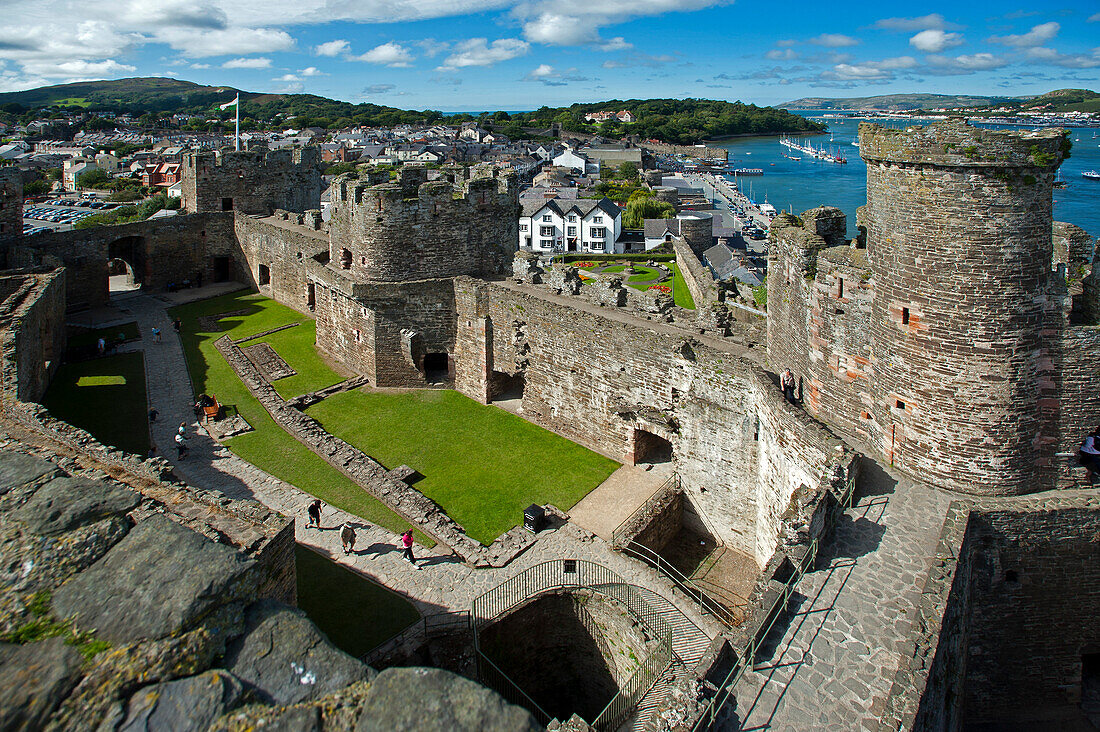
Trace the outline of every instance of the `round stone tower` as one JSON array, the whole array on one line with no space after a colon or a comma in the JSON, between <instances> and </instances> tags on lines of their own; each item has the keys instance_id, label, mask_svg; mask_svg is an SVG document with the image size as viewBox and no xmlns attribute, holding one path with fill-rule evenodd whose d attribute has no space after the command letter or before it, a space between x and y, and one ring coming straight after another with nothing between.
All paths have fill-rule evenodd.
<instances>
[{"instance_id":1,"label":"round stone tower","mask_svg":"<svg viewBox=\"0 0 1100 732\"><path fill-rule=\"evenodd\" d=\"M711 214L703 212L686 212L676 215L680 222L680 234L696 254L700 255L713 245L713 218Z\"/></svg>"},{"instance_id":2,"label":"round stone tower","mask_svg":"<svg viewBox=\"0 0 1100 732\"><path fill-rule=\"evenodd\" d=\"M679 208L679 198L678 189L672 186L657 185L652 187L652 191L656 199L661 202L669 203L675 207Z\"/></svg>"},{"instance_id":3,"label":"round stone tower","mask_svg":"<svg viewBox=\"0 0 1100 732\"><path fill-rule=\"evenodd\" d=\"M974 494L1021 494L1040 489L1038 447L1043 441L1040 419L1043 361L1050 361L1041 337L1052 291L1052 182L1069 145L1061 130L1005 132L975 128L962 123L947 123L898 130L864 123L860 128L860 153L867 163L867 243L875 290L871 316L873 428L883 452L899 467L933 485Z\"/></svg>"}]
</instances>

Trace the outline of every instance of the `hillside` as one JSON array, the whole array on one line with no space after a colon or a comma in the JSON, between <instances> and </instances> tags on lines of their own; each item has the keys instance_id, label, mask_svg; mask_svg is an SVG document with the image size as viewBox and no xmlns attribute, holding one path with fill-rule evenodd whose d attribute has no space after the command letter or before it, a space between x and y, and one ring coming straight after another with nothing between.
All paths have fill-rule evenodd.
<instances>
[{"instance_id":1,"label":"hillside","mask_svg":"<svg viewBox=\"0 0 1100 732\"><path fill-rule=\"evenodd\" d=\"M44 107L69 107L94 112L160 116L182 113L227 119L233 115L232 110L220 111L216 107L240 92L242 130L283 125L291 118L295 127L343 128L357 125L368 126L433 123L443 119L442 112L404 110L367 103L355 104L308 94L271 94L240 91L231 87L213 87L167 78L134 78L128 79L74 83L0 94L0 116L34 118L36 109ZM672 143L690 144L727 135L821 131L823 126L783 110L735 102L696 99L632 99L573 105L556 108L543 107L536 111L511 115L501 112L490 115L493 126L516 138L525 134L524 129L546 129L555 121L570 131L598 132L608 135L636 135ZM632 111L638 119L632 124L608 123L596 125L584 122L586 112L625 109ZM188 129L201 130L210 127L201 118L188 122ZM448 117L449 124L476 118L468 114ZM152 119L142 119L143 123L152 124Z\"/></svg>"},{"instance_id":2,"label":"hillside","mask_svg":"<svg viewBox=\"0 0 1100 732\"><path fill-rule=\"evenodd\" d=\"M1061 89L1045 93L1036 97L1015 100L1014 102L1003 105L1011 109L1042 111L1065 112L1075 111L1084 112L1100 112L1100 93L1085 89Z\"/></svg>"},{"instance_id":3,"label":"hillside","mask_svg":"<svg viewBox=\"0 0 1100 732\"><path fill-rule=\"evenodd\" d=\"M849 111L912 111L924 109L995 106L1006 103L1018 103L1029 98L1023 97L1010 97L913 93L845 98L823 98L819 97L803 98L784 103L777 106L787 109L829 109Z\"/></svg>"}]
</instances>

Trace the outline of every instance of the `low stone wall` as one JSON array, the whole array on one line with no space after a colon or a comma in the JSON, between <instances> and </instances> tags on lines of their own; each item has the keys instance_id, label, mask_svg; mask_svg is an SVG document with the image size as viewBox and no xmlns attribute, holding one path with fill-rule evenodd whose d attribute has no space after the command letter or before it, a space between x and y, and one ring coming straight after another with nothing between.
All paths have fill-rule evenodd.
<instances>
[{"instance_id":1,"label":"low stone wall","mask_svg":"<svg viewBox=\"0 0 1100 732\"><path fill-rule=\"evenodd\" d=\"M680 530L683 524L685 503L683 493L678 483L669 481L637 511L628 518L615 532L613 542L616 547L627 547L634 543L639 544L655 552L659 553Z\"/></svg>"},{"instance_id":2,"label":"low stone wall","mask_svg":"<svg viewBox=\"0 0 1100 732\"><path fill-rule=\"evenodd\" d=\"M724 148L718 148L706 146L689 146L650 142L646 142L642 147L655 153L674 155L686 155L696 159L722 161L728 160L728 150Z\"/></svg>"},{"instance_id":3,"label":"low stone wall","mask_svg":"<svg viewBox=\"0 0 1100 732\"><path fill-rule=\"evenodd\" d=\"M292 436L397 513L437 540L454 550L465 562L477 566L503 566L533 543L534 536L521 527L515 527L500 537L488 548L467 536L462 528L435 503L411 486L395 477L381 465L361 451L327 432L318 422L283 400L250 360L227 335L215 341L215 347L278 424Z\"/></svg>"},{"instance_id":4,"label":"low stone wall","mask_svg":"<svg viewBox=\"0 0 1100 732\"><path fill-rule=\"evenodd\" d=\"M0 390L6 399L34 401L42 398L65 350L66 330L64 322L65 300L65 269L59 268L51 270L26 270L7 272L0 280L0 290L6 295L0 304Z\"/></svg>"}]
</instances>

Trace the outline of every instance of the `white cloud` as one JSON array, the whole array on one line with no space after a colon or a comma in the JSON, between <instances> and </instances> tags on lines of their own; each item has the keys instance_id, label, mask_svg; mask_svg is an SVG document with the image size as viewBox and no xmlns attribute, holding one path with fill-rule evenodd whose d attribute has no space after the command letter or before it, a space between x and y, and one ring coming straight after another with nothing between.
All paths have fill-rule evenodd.
<instances>
[{"instance_id":1,"label":"white cloud","mask_svg":"<svg viewBox=\"0 0 1100 732\"><path fill-rule=\"evenodd\" d=\"M511 14L523 24L525 38L532 42L563 46L591 45L598 47L604 42L599 33L602 27L621 23L637 17L653 16L671 12L687 12L728 4L733 0L635 0L629 3L622 0L523 0L513 10ZM610 50L622 50L621 39L612 39Z\"/></svg>"},{"instance_id":2,"label":"white cloud","mask_svg":"<svg viewBox=\"0 0 1100 732\"><path fill-rule=\"evenodd\" d=\"M537 80L543 78L549 77L554 75L554 69L551 65L545 64L541 64L530 72L527 76L527 79L532 80Z\"/></svg>"},{"instance_id":3,"label":"white cloud","mask_svg":"<svg viewBox=\"0 0 1100 732\"><path fill-rule=\"evenodd\" d=\"M451 55L446 58L439 70L451 70L467 67L478 67L489 66L528 54L530 43L517 39L498 39L489 44L486 38L473 38L456 44Z\"/></svg>"},{"instance_id":4,"label":"white cloud","mask_svg":"<svg viewBox=\"0 0 1100 732\"><path fill-rule=\"evenodd\" d=\"M813 44L831 48L848 47L857 45L861 42L857 39L843 34L825 33L809 40Z\"/></svg>"},{"instance_id":5,"label":"white cloud","mask_svg":"<svg viewBox=\"0 0 1100 732\"><path fill-rule=\"evenodd\" d=\"M1100 67L1100 47L1093 49L1091 53L1073 54L1063 54L1053 49L1042 47L1035 47L1027 50L1028 57L1049 64L1062 67L1084 69Z\"/></svg>"},{"instance_id":6,"label":"white cloud","mask_svg":"<svg viewBox=\"0 0 1100 732\"><path fill-rule=\"evenodd\" d=\"M1060 24L1056 22L1049 22L1032 27L1026 34L989 37L988 41L1021 48L1039 46L1054 38L1060 30Z\"/></svg>"},{"instance_id":7,"label":"white cloud","mask_svg":"<svg viewBox=\"0 0 1100 732\"><path fill-rule=\"evenodd\" d=\"M1008 61L989 53L978 53L974 54L949 57L934 55L929 56L925 59L929 65L926 70L931 73L945 75L968 74L975 72L1000 68L1007 65Z\"/></svg>"},{"instance_id":8,"label":"white cloud","mask_svg":"<svg viewBox=\"0 0 1100 732\"><path fill-rule=\"evenodd\" d=\"M263 69L270 68L272 64L271 59L262 57L250 58L241 57L229 60L221 64L222 68L231 69Z\"/></svg>"},{"instance_id":9,"label":"white cloud","mask_svg":"<svg viewBox=\"0 0 1100 732\"><path fill-rule=\"evenodd\" d=\"M272 80L274 81L287 82L291 82L300 81L300 78L294 74L289 73L279 77Z\"/></svg>"},{"instance_id":10,"label":"white cloud","mask_svg":"<svg viewBox=\"0 0 1100 732\"><path fill-rule=\"evenodd\" d=\"M928 15L916 17L897 17L881 19L872 24L872 28L905 32L917 31L930 29L943 30L959 30L963 27L956 24L947 22L941 14L934 13Z\"/></svg>"},{"instance_id":11,"label":"white cloud","mask_svg":"<svg viewBox=\"0 0 1100 732\"><path fill-rule=\"evenodd\" d=\"M609 39L600 44L599 50L610 52L625 50L629 50L634 48L633 44L628 42L622 37L615 37L610 39Z\"/></svg>"},{"instance_id":12,"label":"white cloud","mask_svg":"<svg viewBox=\"0 0 1100 732\"><path fill-rule=\"evenodd\" d=\"M190 64L190 69L202 70L211 68L211 64L201 63L194 63Z\"/></svg>"},{"instance_id":13,"label":"white cloud","mask_svg":"<svg viewBox=\"0 0 1100 732\"><path fill-rule=\"evenodd\" d=\"M375 95L388 93L396 89L396 85L387 83L381 83L368 86L361 93L365 95Z\"/></svg>"},{"instance_id":14,"label":"white cloud","mask_svg":"<svg viewBox=\"0 0 1100 732\"><path fill-rule=\"evenodd\" d=\"M306 68L298 70L298 72L301 76L308 77L322 76L327 75L316 67L311 66Z\"/></svg>"},{"instance_id":15,"label":"white cloud","mask_svg":"<svg viewBox=\"0 0 1100 732\"><path fill-rule=\"evenodd\" d=\"M237 54L270 53L289 50L295 45L294 39L284 31L267 28L230 28L223 30L205 30L189 28L166 33L163 40L173 48L181 51L184 56L196 58L225 55L229 53Z\"/></svg>"},{"instance_id":16,"label":"white cloud","mask_svg":"<svg viewBox=\"0 0 1100 732\"><path fill-rule=\"evenodd\" d=\"M288 94L301 93L304 89L304 85L299 81L294 81L296 82L285 83L272 89L272 93Z\"/></svg>"},{"instance_id":17,"label":"white cloud","mask_svg":"<svg viewBox=\"0 0 1100 732\"><path fill-rule=\"evenodd\" d=\"M131 65L121 64L113 60L96 61L76 60L66 61L57 63L46 60L34 60L23 64L24 74L52 79L78 80L83 79L99 79L109 77L115 77L135 71L135 67Z\"/></svg>"},{"instance_id":18,"label":"white cloud","mask_svg":"<svg viewBox=\"0 0 1100 732\"><path fill-rule=\"evenodd\" d=\"M359 56L349 57L351 61L354 60L383 65L396 68L410 67L414 57L408 49L393 41L378 46Z\"/></svg>"},{"instance_id":19,"label":"white cloud","mask_svg":"<svg viewBox=\"0 0 1100 732\"><path fill-rule=\"evenodd\" d=\"M1086 21L1090 23L1096 22L1100 22L1100 11L1090 16Z\"/></svg>"},{"instance_id":20,"label":"white cloud","mask_svg":"<svg viewBox=\"0 0 1100 732\"><path fill-rule=\"evenodd\" d=\"M823 72L821 76L825 79L840 80L877 80L892 79L895 71L915 68L919 65L916 59L910 56L901 56L877 61L870 61L857 64L840 63L835 65L831 71Z\"/></svg>"},{"instance_id":21,"label":"white cloud","mask_svg":"<svg viewBox=\"0 0 1100 732\"><path fill-rule=\"evenodd\" d=\"M799 54L790 48L785 48L783 49L772 49L765 54L765 58L772 60L793 60L798 58Z\"/></svg>"},{"instance_id":22,"label":"white cloud","mask_svg":"<svg viewBox=\"0 0 1100 732\"><path fill-rule=\"evenodd\" d=\"M338 39L317 45L312 49L315 55L327 57L336 57L349 52L350 48L348 40Z\"/></svg>"},{"instance_id":23,"label":"white cloud","mask_svg":"<svg viewBox=\"0 0 1100 732\"><path fill-rule=\"evenodd\" d=\"M909 44L918 50L928 53L939 53L947 49L959 46L965 42L961 34L957 33L949 33L936 29L930 29L919 32L909 39Z\"/></svg>"}]
</instances>

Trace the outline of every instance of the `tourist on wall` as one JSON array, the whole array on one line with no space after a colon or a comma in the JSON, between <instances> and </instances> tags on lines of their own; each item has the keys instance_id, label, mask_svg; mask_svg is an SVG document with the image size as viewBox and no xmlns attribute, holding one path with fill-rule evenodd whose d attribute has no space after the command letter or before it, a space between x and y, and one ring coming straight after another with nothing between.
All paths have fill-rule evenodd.
<instances>
[{"instance_id":1,"label":"tourist on wall","mask_svg":"<svg viewBox=\"0 0 1100 732\"><path fill-rule=\"evenodd\" d=\"M341 529L341 541L343 550L345 554L350 554L354 548L356 537L355 531L350 522L346 522Z\"/></svg>"},{"instance_id":2,"label":"tourist on wall","mask_svg":"<svg viewBox=\"0 0 1100 732\"><path fill-rule=\"evenodd\" d=\"M309 519L307 527L310 527L320 529L321 527L320 521L323 504L320 499L316 499L308 505L307 512Z\"/></svg>"},{"instance_id":3,"label":"tourist on wall","mask_svg":"<svg viewBox=\"0 0 1100 732\"><path fill-rule=\"evenodd\" d=\"M780 379L780 385L785 399L792 404L796 403L795 394L796 381L793 372L788 368L782 372Z\"/></svg>"},{"instance_id":4,"label":"tourist on wall","mask_svg":"<svg viewBox=\"0 0 1100 732\"><path fill-rule=\"evenodd\" d=\"M1080 449L1080 463L1088 470L1088 485L1094 485L1097 471L1100 471L1100 425L1093 432L1086 437Z\"/></svg>"}]
</instances>

